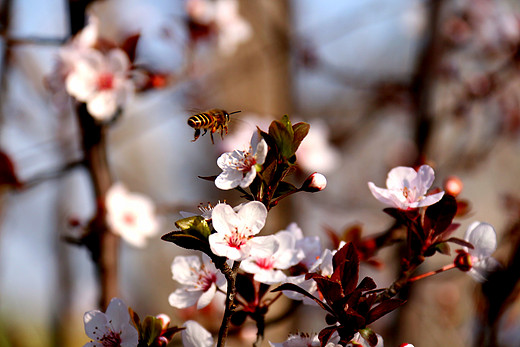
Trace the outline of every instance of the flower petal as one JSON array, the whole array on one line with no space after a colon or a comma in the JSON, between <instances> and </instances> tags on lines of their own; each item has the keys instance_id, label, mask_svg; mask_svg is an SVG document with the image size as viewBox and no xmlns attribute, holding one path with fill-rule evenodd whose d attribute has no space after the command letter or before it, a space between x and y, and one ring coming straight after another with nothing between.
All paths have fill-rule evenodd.
<instances>
[{"instance_id":1,"label":"flower petal","mask_svg":"<svg viewBox=\"0 0 520 347\"><path fill-rule=\"evenodd\" d=\"M181 333L183 345L185 347L213 347L214 341L210 333L206 330L198 323L195 321L189 320L182 325L186 328Z\"/></svg>"},{"instance_id":2,"label":"flower petal","mask_svg":"<svg viewBox=\"0 0 520 347\"><path fill-rule=\"evenodd\" d=\"M445 193L444 191L438 193L430 195L427 196L417 202L410 204L410 207L415 208L413 207L418 207L429 206L434 204L441 200Z\"/></svg>"},{"instance_id":3,"label":"flower petal","mask_svg":"<svg viewBox=\"0 0 520 347\"><path fill-rule=\"evenodd\" d=\"M216 285L212 284L209 289L202 293L200 297L197 302L197 309L201 309L207 306L212 300L215 295L216 291Z\"/></svg>"},{"instance_id":4,"label":"flower petal","mask_svg":"<svg viewBox=\"0 0 520 347\"><path fill-rule=\"evenodd\" d=\"M200 297L202 296L203 292L202 290L189 290L181 288L171 293L168 299L170 305L180 309L190 307L196 304Z\"/></svg>"},{"instance_id":5,"label":"flower petal","mask_svg":"<svg viewBox=\"0 0 520 347\"><path fill-rule=\"evenodd\" d=\"M494 229L490 224L481 222L473 222L468 228L465 234L464 239L473 245L474 249L467 250L470 254L479 257L488 257L495 251L497 246L496 233Z\"/></svg>"},{"instance_id":6,"label":"flower petal","mask_svg":"<svg viewBox=\"0 0 520 347\"><path fill-rule=\"evenodd\" d=\"M431 186L435 178L434 170L430 166L426 165L422 165L417 172L416 177L413 184L417 189L418 195L422 196L426 194L428 190ZM422 206L427 206L426 204Z\"/></svg>"},{"instance_id":7,"label":"flower petal","mask_svg":"<svg viewBox=\"0 0 520 347\"><path fill-rule=\"evenodd\" d=\"M107 318L111 324L115 331L122 330L120 331L127 329L130 321L130 316L128 310L128 308L124 302L118 298L113 298L110 302L107 308L106 313Z\"/></svg>"},{"instance_id":8,"label":"flower petal","mask_svg":"<svg viewBox=\"0 0 520 347\"><path fill-rule=\"evenodd\" d=\"M241 220L246 221L246 223L252 230L253 235L258 233L264 227L267 216L267 210L265 206L260 202L256 201L252 201L244 205L237 214Z\"/></svg>"},{"instance_id":9,"label":"flower petal","mask_svg":"<svg viewBox=\"0 0 520 347\"><path fill-rule=\"evenodd\" d=\"M201 267L201 262L199 256L176 256L173 261L171 265L172 278L176 281L182 284L187 285L193 285L197 282L199 275L198 277L197 271L199 271Z\"/></svg>"},{"instance_id":10,"label":"flower petal","mask_svg":"<svg viewBox=\"0 0 520 347\"><path fill-rule=\"evenodd\" d=\"M412 182L417 178L417 172L413 168L409 167L398 166L390 170L387 176L386 185L388 189L393 190L400 190L405 187L410 187Z\"/></svg>"},{"instance_id":11,"label":"flower petal","mask_svg":"<svg viewBox=\"0 0 520 347\"><path fill-rule=\"evenodd\" d=\"M109 325L107 316L99 310L94 310L84 313L84 322L85 332L88 337L92 339L97 340L103 336L107 332L110 330L110 325Z\"/></svg>"}]
</instances>

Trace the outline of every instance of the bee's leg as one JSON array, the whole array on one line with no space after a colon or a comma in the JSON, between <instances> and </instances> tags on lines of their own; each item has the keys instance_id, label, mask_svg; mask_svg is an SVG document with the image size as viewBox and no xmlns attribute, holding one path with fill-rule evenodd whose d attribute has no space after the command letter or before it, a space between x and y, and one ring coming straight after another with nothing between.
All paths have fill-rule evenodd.
<instances>
[{"instance_id":1,"label":"bee's leg","mask_svg":"<svg viewBox=\"0 0 520 347\"><path fill-rule=\"evenodd\" d=\"M213 144L214 144L213 131L210 132L210 136L212 143Z\"/></svg>"},{"instance_id":2,"label":"bee's leg","mask_svg":"<svg viewBox=\"0 0 520 347\"><path fill-rule=\"evenodd\" d=\"M194 138L192 141L193 142L197 140L199 138L200 134L200 129L195 129Z\"/></svg>"}]
</instances>

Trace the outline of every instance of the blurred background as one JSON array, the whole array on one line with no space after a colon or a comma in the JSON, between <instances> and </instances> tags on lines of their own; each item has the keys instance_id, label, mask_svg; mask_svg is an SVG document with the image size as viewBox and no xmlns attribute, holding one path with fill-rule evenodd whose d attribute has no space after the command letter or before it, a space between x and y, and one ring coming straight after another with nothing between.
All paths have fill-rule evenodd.
<instances>
[{"instance_id":1,"label":"blurred background","mask_svg":"<svg viewBox=\"0 0 520 347\"><path fill-rule=\"evenodd\" d=\"M292 179L299 184L314 170L325 174L329 184L324 191L286 199L270 213L264 233L273 233L296 221L306 235L320 235L323 245L330 247L324 228L340 232L353 225L360 225L365 236L377 234L392 225L392 219L381 211L384 206L371 196L367 181L383 187L388 170L396 166L426 163L436 169L435 187L441 187L448 176L458 176L464 185L461 195L471 208L455 234L461 238L468 225L477 220L493 224L500 238L496 258L508 268L518 268L520 193L520 5L514 0L426 0L359 1L263 0L246 1L216 0L228 3L226 10L201 19L195 9L205 1L71 0L1 0L1 88L0 149L2 157L0 216L0 346L80 346L89 341L83 330L83 312L96 308L98 295L94 269L87 249L65 242L63 238L78 236L70 220L86 221L94 215L96 205L89 176L80 164L83 156L73 102L50 87L60 50L85 23L77 20L79 10L98 17L100 36L118 42L138 33L134 64L145 68L148 85L144 82L110 127L108 151L111 173L130 190L147 195L155 202L162 229L141 249L120 243L120 297L140 315L167 313L178 326L188 319L198 319L212 329L211 321L221 321L216 306L201 312L175 309L168 304L168 295L179 285L171 279L170 265L175 255L191 253L158 238L173 229L180 211L196 212L198 203L225 201L233 205L241 202L238 193L219 191L213 183L197 178L221 173L215 162L221 152L246 148L255 125L266 131L270 121L288 113L291 120L311 123L311 130L298 152L298 167ZM490 292L464 274L455 270L418 282L410 289L408 304L373 327L391 347L407 341L418 346L480 346L486 330L497 331L499 346L520 346L520 307L516 277L509 291L503 292L494 321L482 317ZM189 116L213 108L242 112L231 116L229 136L212 144L208 134L191 143L194 130L185 123ZM267 327L266 338L277 343L296 331L318 332L324 324L323 314L313 308L299 307L296 316ZM396 249L384 249L376 256L385 266L361 265L362 274L372 276L380 288L390 285L396 276ZM439 254L421 266L425 273L450 263L451 258ZM249 345L255 326L241 330L234 338L235 345Z\"/></svg>"}]
</instances>

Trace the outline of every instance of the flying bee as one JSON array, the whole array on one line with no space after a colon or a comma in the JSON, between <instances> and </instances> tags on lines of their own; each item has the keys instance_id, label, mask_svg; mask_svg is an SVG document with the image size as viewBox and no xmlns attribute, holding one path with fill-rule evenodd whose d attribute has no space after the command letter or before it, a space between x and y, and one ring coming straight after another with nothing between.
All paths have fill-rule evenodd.
<instances>
[{"instance_id":1,"label":"flying bee","mask_svg":"<svg viewBox=\"0 0 520 347\"><path fill-rule=\"evenodd\" d=\"M230 115L237 113L242 111L236 111L229 113L227 111L220 109L212 109L192 116L188 118L187 123L189 126L195 129L194 138L192 142L196 141L201 136L200 133L203 128L204 132L202 135L206 134L209 129L210 131L210 135L212 143L214 144L213 133L219 131L222 139L224 136L224 131L227 136L228 130L228 124L230 120Z\"/></svg>"}]
</instances>

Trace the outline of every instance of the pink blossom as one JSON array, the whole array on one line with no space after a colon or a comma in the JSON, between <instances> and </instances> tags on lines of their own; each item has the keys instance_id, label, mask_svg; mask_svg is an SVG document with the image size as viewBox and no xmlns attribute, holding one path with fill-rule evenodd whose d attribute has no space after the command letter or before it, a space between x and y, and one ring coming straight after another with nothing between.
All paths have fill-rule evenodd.
<instances>
[{"instance_id":1,"label":"pink blossom","mask_svg":"<svg viewBox=\"0 0 520 347\"><path fill-rule=\"evenodd\" d=\"M241 17L239 11L239 2L236 0L221 0L217 1L205 0L187 0L186 7L188 14L194 22L204 25L210 26L215 25L219 51L226 55L233 54L236 50L238 45L248 40L252 35L252 30L250 24Z\"/></svg>"},{"instance_id":2,"label":"pink blossom","mask_svg":"<svg viewBox=\"0 0 520 347\"><path fill-rule=\"evenodd\" d=\"M146 238L153 235L157 232L159 225L158 221L155 215L155 207L152 201L147 197L143 195L129 192L122 183L115 183L109 190L106 195L105 203L107 211L107 222L114 233L120 236L126 241L132 245L138 247L143 247L146 242Z\"/></svg>"},{"instance_id":3,"label":"pink blossom","mask_svg":"<svg viewBox=\"0 0 520 347\"><path fill-rule=\"evenodd\" d=\"M284 281L286 277L282 270L285 270L292 266L297 264L304 256L303 251L296 247L296 235L288 231L283 230L275 234L265 237L273 240L277 245L276 250L269 254L265 254L264 245L260 249L260 253L257 254L257 247L253 246L250 251L250 256L241 263L241 269L248 273L254 274L254 280L262 283L269 284L279 283Z\"/></svg>"},{"instance_id":4,"label":"pink blossom","mask_svg":"<svg viewBox=\"0 0 520 347\"><path fill-rule=\"evenodd\" d=\"M127 306L118 298L113 298L107 308L106 313L96 310L89 311L85 313L84 318L85 331L88 337L93 340L84 345L84 347L107 347L111 346L134 347L138 345L138 333L134 326L130 323L130 317Z\"/></svg>"},{"instance_id":5,"label":"pink blossom","mask_svg":"<svg viewBox=\"0 0 520 347\"><path fill-rule=\"evenodd\" d=\"M376 187L372 181L368 183L369 188L376 199L390 206L405 210L432 205L439 201L443 197L444 192L429 195L425 195L433 182L435 177L433 169L427 165L422 165L417 172L412 167L397 167L392 169L388 174L386 182L387 189Z\"/></svg>"},{"instance_id":6,"label":"pink blossom","mask_svg":"<svg viewBox=\"0 0 520 347\"><path fill-rule=\"evenodd\" d=\"M264 227L267 214L267 210L263 204L257 201L253 201L242 205L238 212L235 212L232 207L224 203L217 204L213 210L212 215L212 223L216 233L209 235L209 242L212 252L217 255L225 257L232 260L243 260L248 256L254 244L257 254L262 254L262 250L266 256L273 253L273 248L276 248L276 244L270 238L262 237L254 237Z\"/></svg>"},{"instance_id":7,"label":"pink blossom","mask_svg":"<svg viewBox=\"0 0 520 347\"><path fill-rule=\"evenodd\" d=\"M128 76L128 72L130 65L127 55L121 49L112 49L106 55L95 49L87 49L78 54L72 63L71 69L66 78L65 83L67 92L77 100L86 103L89 113L95 118L99 120L105 120L110 118L115 115L116 111L126 103L132 95L134 87Z\"/></svg>"},{"instance_id":8,"label":"pink blossom","mask_svg":"<svg viewBox=\"0 0 520 347\"><path fill-rule=\"evenodd\" d=\"M257 132L255 132L251 140L251 145L248 151L235 150L232 152L227 152L223 154L218 158L217 162L218 166L224 171L215 179L215 185L220 189L227 190L232 189L238 186L245 188L251 184L256 176L259 165L260 166L264 163L267 153L268 146L264 140L260 138Z\"/></svg>"},{"instance_id":9,"label":"pink blossom","mask_svg":"<svg viewBox=\"0 0 520 347\"><path fill-rule=\"evenodd\" d=\"M215 266L207 255L202 254L202 264L198 256L176 256L171 266L171 270L173 275L173 279L185 286L178 289L169 296L169 302L171 306L178 308L185 308L197 304L197 309L201 309L209 304L215 295L218 287L221 291L226 291L226 280L224 276Z\"/></svg>"}]
</instances>

